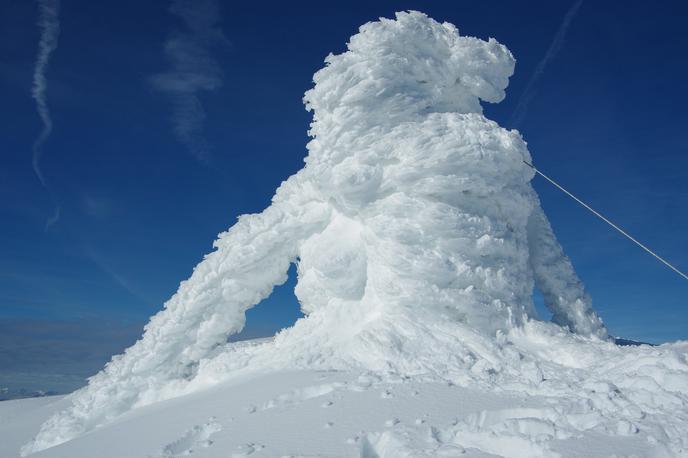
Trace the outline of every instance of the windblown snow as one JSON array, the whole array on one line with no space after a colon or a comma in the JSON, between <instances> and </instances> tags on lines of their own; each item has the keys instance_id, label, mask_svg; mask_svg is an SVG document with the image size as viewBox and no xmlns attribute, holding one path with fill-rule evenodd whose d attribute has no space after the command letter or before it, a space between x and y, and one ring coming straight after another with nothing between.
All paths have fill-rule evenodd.
<instances>
[{"instance_id":1,"label":"windblown snow","mask_svg":"<svg viewBox=\"0 0 688 458\"><path fill-rule=\"evenodd\" d=\"M159 313L152 317L141 339L90 379L88 386L72 394L21 451L24 456L103 430L131 410L183 395L200 396L210 387L228 386L221 396L231 396L233 386L291 371L339 371L362 376L309 388L297 387L263 407L285 409L342 391L350 400L373 383L413 387L450 386L442 395L455 414L431 426L422 418L415 422L390 418L342 443L337 456L454 456L471 451L504 456L561 456L577 441L619 443L629 439L641 456L688 456L688 343L620 348L612 343L579 278L555 237L530 182L533 177L527 146L518 131L504 129L483 115L480 102L501 102L516 60L498 41L461 36L454 25L437 22L418 12L406 12L362 26L341 55L329 55L303 100L313 115L305 167L280 185L269 207L259 214L244 215L215 241L214 251L207 255ZM249 345L227 344L227 338L244 328L246 310L258 304L285 281L290 264L299 266L296 293L306 316L271 339ZM176 456L194 448L199 454L227 429L214 417L197 424L161 450L161 456ZM486 403L482 409L460 412L451 397L476 391ZM537 286L553 314L553 323L539 321L531 299ZM276 457L282 452L251 443L243 450ZM509 399L538 399L526 405Z\"/></svg>"}]
</instances>

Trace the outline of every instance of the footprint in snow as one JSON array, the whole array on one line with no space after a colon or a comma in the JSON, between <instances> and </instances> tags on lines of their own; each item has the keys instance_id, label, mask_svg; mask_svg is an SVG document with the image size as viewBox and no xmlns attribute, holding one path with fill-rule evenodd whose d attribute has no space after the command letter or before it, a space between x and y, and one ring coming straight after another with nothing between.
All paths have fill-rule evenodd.
<instances>
[{"instance_id":1,"label":"footprint in snow","mask_svg":"<svg viewBox=\"0 0 688 458\"><path fill-rule=\"evenodd\" d=\"M465 454L466 450L461 446L457 444L444 444L434 451L434 455L438 457L454 457Z\"/></svg>"},{"instance_id":2,"label":"footprint in snow","mask_svg":"<svg viewBox=\"0 0 688 458\"><path fill-rule=\"evenodd\" d=\"M175 441L165 446L161 454L161 458L176 458L182 456L191 455L195 450L210 447L214 442L209 438L222 429L221 425L212 416L207 423L200 425L196 425L185 433L184 435Z\"/></svg>"},{"instance_id":3,"label":"footprint in snow","mask_svg":"<svg viewBox=\"0 0 688 458\"><path fill-rule=\"evenodd\" d=\"M355 382L352 383L349 388L352 391L364 391L372 387L378 380L378 379L368 375L360 375Z\"/></svg>"},{"instance_id":4,"label":"footprint in snow","mask_svg":"<svg viewBox=\"0 0 688 458\"><path fill-rule=\"evenodd\" d=\"M259 452L265 448L265 446L258 444L250 443L242 444L236 447L235 451L229 456L232 458L243 458L247 457L255 452Z\"/></svg>"},{"instance_id":5,"label":"footprint in snow","mask_svg":"<svg viewBox=\"0 0 688 458\"><path fill-rule=\"evenodd\" d=\"M393 418L385 421L385 426L388 427L392 427L398 424L399 424L400 420L396 418Z\"/></svg>"},{"instance_id":6,"label":"footprint in snow","mask_svg":"<svg viewBox=\"0 0 688 458\"><path fill-rule=\"evenodd\" d=\"M338 382L305 387L293 390L287 393L284 393L266 402L260 409L265 410L275 408L286 408L299 403L312 399L324 396L345 388L345 384ZM327 408L333 404L330 400L321 405Z\"/></svg>"}]
</instances>

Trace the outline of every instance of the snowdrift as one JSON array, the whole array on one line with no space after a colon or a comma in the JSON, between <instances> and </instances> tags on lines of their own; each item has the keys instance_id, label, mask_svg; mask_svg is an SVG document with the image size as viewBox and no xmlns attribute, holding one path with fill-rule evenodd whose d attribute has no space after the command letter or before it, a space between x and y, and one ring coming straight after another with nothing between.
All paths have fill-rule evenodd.
<instances>
[{"instance_id":1,"label":"snowdrift","mask_svg":"<svg viewBox=\"0 0 688 458\"><path fill-rule=\"evenodd\" d=\"M143 337L122 355L116 357L81 390L71 395L71 406L51 417L21 453L26 455L69 441L135 408L203 389L219 382L289 369L364 370L385 376L437 380L489 390L533 393L551 398L552 410L546 421L568 435L590 430L613 435L646 431L663 454L682 454L688 446L688 347L684 344L620 348L609 342L607 332L567 257L557 242L530 182L533 176L528 148L518 132L506 130L483 116L480 101L501 102L516 61L508 50L496 41L461 36L454 25L437 22L415 11L363 25L342 54L329 56L303 100L313 115L305 167L280 185L269 208L258 214L244 215L227 232L220 234L211 252L146 327ZM269 295L273 287L284 282L291 262L298 265L297 296L307 316L269 341L247 346L226 344L228 336L244 328L245 311ZM538 322L532 299L534 286L542 292L555 323ZM493 433L478 420L462 433L468 442ZM516 428L499 434L524 434Z\"/></svg>"}]
</instances>

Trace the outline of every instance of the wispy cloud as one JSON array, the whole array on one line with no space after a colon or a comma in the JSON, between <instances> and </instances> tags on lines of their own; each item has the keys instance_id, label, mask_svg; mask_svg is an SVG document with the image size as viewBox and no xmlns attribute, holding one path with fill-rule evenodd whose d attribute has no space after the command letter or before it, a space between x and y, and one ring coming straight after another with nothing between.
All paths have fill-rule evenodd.
<instances>
[{"instance_id":1,"label":"wispy cloud","mask_svg":"<svg viewBox=\"0 0 688 458\"><path fill-rule=\"evenodd\" d=\"M154 76L152 82L154 88L169 95L173 106L172 120L176 137L199 161L207 163L210 159L210 149L204 133L204 122L206 115L199 97L202 91L213 91L222 86L222 70L210 51L217 45L227 44L227 40L219 26L219 7L216 0L173 0L169 10L179 21L179 26L172 31L165 44L164 53L171 67L168 71Z\"/></svg>"},{"instance_id":2,"label":"wispy cloud","mask_svg":"<svg viewBox=\"0 0 688 458\"><path fill-rule=\"evenodd\" d=\"M570 26L584 0L576 0L574 4L568 10L555 36L547 50L544 56L540 61L525 88L510 119L510 125L517 128L523 120L527 112L529 105L536 93L536 87L539 80L543 74L547 65L559 52L563 44Z\"/></svg>"},{"instance_id":3,"label":"wispy cloud","mask_svg":"<svg viewBox=\"0 0 688 458\"><path fill-rule=\"evenodd\" d=\"M110 267L110 265L102 255L90 246L86 245L83 250L85 256L95 264L104 273L110 277L112 281L141 303L147 305L155 304L155 302L148 299L135 288L128 279L118 273Z\"/></svg>"},{"instance_id":4,"label":"wispy cloud","mask_svg":"<svg viewBox=\"0 0 688 458\"><path fill-rule=\"evenodd\" d=\"M46 72L51 55L57 47L60 30L59 15L59 0L39 0L39 16L38 23L41 33L38 52L33 75L32 96L36 103L36 107L43 125L41 132L34 142L32 161L33 169L37 177L50 196L54 206L54 214L46 221L46 229L56 223L60 216L60 206L54 193L47 183L41 167L41 162L44 144L52 132L53 125L46 98L47 86Z\"/></svg>"}]
</instances>

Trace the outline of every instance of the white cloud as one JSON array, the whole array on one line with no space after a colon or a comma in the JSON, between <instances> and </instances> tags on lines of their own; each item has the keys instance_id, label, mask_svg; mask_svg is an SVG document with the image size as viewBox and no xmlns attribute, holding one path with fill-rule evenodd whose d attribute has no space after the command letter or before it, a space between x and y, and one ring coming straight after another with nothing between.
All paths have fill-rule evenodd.
<instances>
[{"instance_id":1,"label":"white cloud","mask_svg":"<svg viewBox=\"0 0 688 458\"><path fill-rule=\"evenodd\" d=\"M41 132L34 142L32 161L33 169L37 177L50 196L55 208L54 213L46 222L47 229L58 221L60 216L60 206L54 193L46 182L41 166L41 161L43 153L43 147L53 128L52 120L46 98L47 84L46 73L51 54L57 47L60 30L59 15L59 0L39 0L39 14L38 25L41 31L40 41L33 76L32 96L36 103L36 107L43 125Z\"/></svg>"},{"instance_id":2,"label":"white cloud","mask_svg":"<svg viewBox=\"0 0 688 458\"><path fill-rule=\"evenodd\" d=\"M216 0L174 0L168 11L179 19L180 26L172 31L165 44L164 50L166 58L170 65L170 70L153 76L152 81L154 88L169 95L173 106L172 120L175 134L180 142L185 145L194 156L203 163L209 161L210 153L203 127L206 115L198 94L203 91L213 91L222 86L222 71L210 50L215 46L225 44L227 40L219 26L219 8Z\"/></svg>"}]
</instances>

